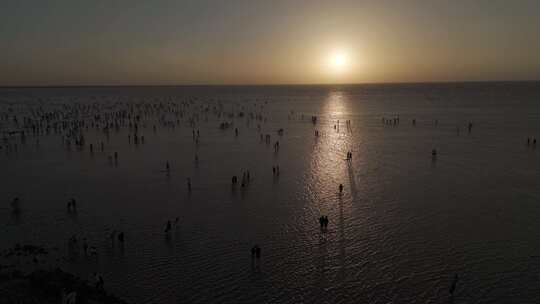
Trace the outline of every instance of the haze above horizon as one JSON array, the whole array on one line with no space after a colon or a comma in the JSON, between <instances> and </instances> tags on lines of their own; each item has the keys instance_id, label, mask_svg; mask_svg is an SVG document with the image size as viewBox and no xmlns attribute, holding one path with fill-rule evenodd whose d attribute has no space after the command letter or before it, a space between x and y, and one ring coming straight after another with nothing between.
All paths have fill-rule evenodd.
<instances>
[{"instance_id":1,"label":"haze above horizon","mask_svg":"<svg viewBox=\"0 0 540 304\"><path fill-rule=\"evenodd\" d=\"M3 50L0 56L0 86L161 85L228 84L318 84L345 83L482 81L501 80L540 80L540 19L536 16L540 6L537 1L527 0L512 2L500 0L485 0L456 3L447 1L326 1L318 0L301 2L279 1L157 1L153 2L115 1L19 1L7 0L0 3L0 46Z\"/></svg>"}]
</instances>

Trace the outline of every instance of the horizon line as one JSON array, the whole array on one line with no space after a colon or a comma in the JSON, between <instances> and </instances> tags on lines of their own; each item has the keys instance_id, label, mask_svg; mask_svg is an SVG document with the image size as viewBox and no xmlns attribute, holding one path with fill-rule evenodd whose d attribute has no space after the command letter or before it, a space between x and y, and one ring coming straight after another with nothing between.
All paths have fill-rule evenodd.
<instances>
[{"instance_id":1,"label":"horizon line","mask_svg":"<svg viewBox=\"0 0 540 304\"><path fill-rule=\"evenodd\" d=\"M260 87L265 86L269 87L274 86L345 86L368 85L376 85L380 84L393 85L420 84L443 84L478 83L531 83L540 82L540 80L532 79L528 80L480 80L448 81L411 81L395 82L391 81L387 82L369 82L347 83L271 83L263 84L249 83L243 84L239 83L223 84L204 83L188 84L93 84L71 85L58 85L54 84L50 85L0 85L0 89L33 88L87 88L110 87Z\"/></svg>"}]
</instances>

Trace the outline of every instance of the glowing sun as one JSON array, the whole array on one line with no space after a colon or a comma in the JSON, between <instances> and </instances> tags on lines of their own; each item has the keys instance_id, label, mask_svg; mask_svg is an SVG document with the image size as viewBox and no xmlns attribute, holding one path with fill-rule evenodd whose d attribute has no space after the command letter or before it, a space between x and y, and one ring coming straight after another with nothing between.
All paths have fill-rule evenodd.
<instances>
[{"instance_id":1,"label":"glowing sun","mask_svg":"<svg viewBox=\"0 0 540 304\"><path fill-rule=\"evenodd\" d=\"M349 59L346 53L341 51L338 51L331 53L328 58L328 66L331 71L336 72L342 72L346 70L349 64Z\"/></svg>"}]
</instances>

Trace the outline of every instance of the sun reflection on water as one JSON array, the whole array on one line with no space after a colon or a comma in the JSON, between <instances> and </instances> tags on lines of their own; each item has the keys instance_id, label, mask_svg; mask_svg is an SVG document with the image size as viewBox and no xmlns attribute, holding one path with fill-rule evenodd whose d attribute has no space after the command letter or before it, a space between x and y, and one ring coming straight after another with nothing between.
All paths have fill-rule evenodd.
<instances>
[{"instance_id":1,"label":"sun reflection on water","mask_svg":"<svg viewBox=\"0 0 540 304\"><path fill-rule=\"evenodd\" d=\"M319 260L323 262L318 266L324 274L325 263L332 263L337 271L332 283L321 283L321 288L325 288L326 284L333 284L341 282L346 279L347 262L349 253L351 236L350 232L353 226L353 203L357 197L357 189L354 165L360 156L354 154L354 146L359 136L359 130L353 130L347 124L347 120L352 118L351 104L350 96L340 90L330 92L322 105L318 121L314 128L319 131L319 136L315 138L310 161L310 169L306 184L306 194L310 200L305 217L314 221L321 215L326 215L329 219L329 230L319 232L320 238L319 245L327 249L320 253ZM353 151L353 161L347 161L347 151ZM344 185L344 191L340 195L339 190L340 183ZM334 246L324 247L328 243Z\"/></svg>"},{"instance_id":2,"label":"sun reflection on water","mask_svg":"<svg viewBox=\"0 0 540 304\"><path fill-rule=\"evenodd\" d=\"M311 156L310 172L311 176L308 180L308 191L314 209L322 214L331 214L337 210L338 205L346 201L350 202L356 188L356 182L353 169L354 163L354 152L353 162L347 162L347 151L354 151L353 147L356 134L347 126L347 119L350 119L351 105L348 95L338 89L330 92L323 105L320 114L317 125L314 126L319 132L320 136L316 138ZM339 184L343 184L345 190L343 194L339 196Z\"/></svg>"}]
</instances>

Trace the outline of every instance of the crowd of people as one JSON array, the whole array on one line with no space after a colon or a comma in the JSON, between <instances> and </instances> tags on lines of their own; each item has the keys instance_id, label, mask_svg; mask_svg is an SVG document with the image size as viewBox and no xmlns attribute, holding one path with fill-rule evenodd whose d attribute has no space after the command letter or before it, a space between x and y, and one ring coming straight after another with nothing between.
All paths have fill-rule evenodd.
<instances>
[{"instance_id":1,"label":"crowd of people","mask_svg":"<svg viewBox=\"0 0 540 304\"><path fill-rule=\"evenodd\" d=\"M180 128L190 128L193 143L197 148L203 139L199 126L200 123L212 120L218 121L215 127L226 135L233 128L235 138L244 136L240 124L244 122L249 126L256 124L256 129L259 133L260 142L269 146L272 141L271 133L275 132L277 138L272 145L274 153L278 153L282 144L288 142L282 139L286 129L265 130L261 127L268 119L265 109L265 103L260 101L251 105L235 104L232 108L217 100L205 103L195 98L179 102L174 97L164 98L150 102L140 100L136 101L119 98L115 100L102 100L98 97L93 97L89 103L69 102L55 104L49 107L24 105L3 107L0 112L0 131L2 135L2 143L0 148L7 155L18 154L22 149L39 148L44 138L57 137L62 148L68 151L87 152L96 157L97 150L102 153L111 153L107 157L110 163L118 164L120 156L118 151L110 150L108 146L114 133L127 133L127 142L129 146L150 145L153 138L145 138L144 132L151 126L152 132L156 134L163 130L173 131ZM248 169L242 169L240 177L232 174L231 183L234 188L238 184L243 188L249 187L254 178ZM86 256L98 255L97 246L89 246L88 241L85 237L81 245ZM113 245L116 240L122 245L125 241L124 231L113 230L110 235ZM401 118L397 115L390 118L382 117L383 125L398 126ZM180 225L178 216L174 221L168 219L163 230L166 234L170 233L173 227ZM21 199L17 196L11 200L11 208L14 213L19 213L21 209ZM77 213L77 202L74 197L67 201L67 209L69 213ZM320 230L327 230L329 222L328 216L320 215L319 220ZM255 244L251 249L252 259L261 259L261 247ZM79 238L74 234L68 239L69 248L79 247ZM312 114L311 121L314 128L319 127L322 119ZM280 176L280 166L276 164L271 167L273 178ZM187 192L192 193L192 178L186 175ZM536 147L536 138L528 137L526 143L528 147ZM96 273L96 287L103 288L103 278ZM165 170L168 176L173 169L169 160L165 160ZM351 166L353 152L349 149L346 153L346 160ZM341 196L345 190L343 184L339 182L336 193ZM345 120L348 133L353 133L351 120ZM338 119L332 127L339 132L341 122ZM468 133L472 132L473 125L471 121L467 125ZM315 138L321 136L319 129L314 129ZM199 164L199 154L194 154L195 164ZM436 158L437 150L432 149L432 156ZM417 120L412 118L412 125L417 126ZM290 119L297 114L291 111ZM438 125L438 120L434 120L434 126ZM457 283L453 283L452 294ZM163 161L158 167L163 168ZM459 125L456 130L459 136ZM303 122L304 115L300 117ZM126 137L121 137L124 142Z\"/></svg>"}]
</instances>

